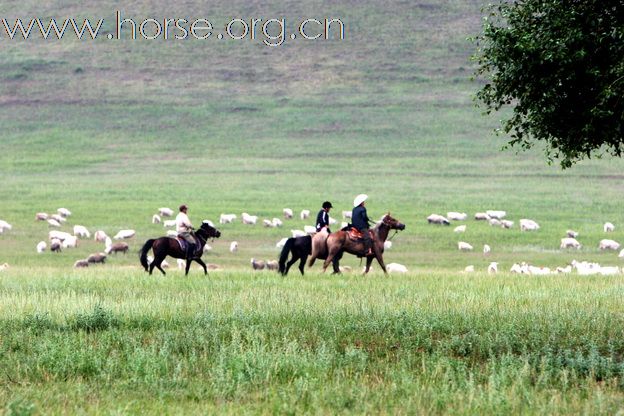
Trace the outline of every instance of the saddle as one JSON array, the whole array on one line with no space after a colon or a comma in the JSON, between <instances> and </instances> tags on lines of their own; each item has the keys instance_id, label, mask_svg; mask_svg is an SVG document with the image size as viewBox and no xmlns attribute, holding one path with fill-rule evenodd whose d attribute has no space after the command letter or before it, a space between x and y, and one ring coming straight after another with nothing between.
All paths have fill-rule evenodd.
<instances>
[{"instance_id":1,"label":"saddle","mask_svg":"<svg viewBox=\"0 0 624 416\"><path fill-rule=\"evenodd\" d=\"M358 229L354 228L349 228L351 229L347 230L347 234L349 239L356 242L362 239L363 237L363 235Z\"/></svg>"},{"instance_id":2,"label":"saddle","mask_svg":"<svg viewBox=\"0 0 624 416\"><path fill-rule=\"evenodd\" d=\"M183 237L177 236L175 237L170 237L175 239L178 243L182 252L186 253L188 247L188 243ZM193 254L195 255L199 254L200 250L200 245L196 243L195 251Z\"/></svg>"}]
</instances>

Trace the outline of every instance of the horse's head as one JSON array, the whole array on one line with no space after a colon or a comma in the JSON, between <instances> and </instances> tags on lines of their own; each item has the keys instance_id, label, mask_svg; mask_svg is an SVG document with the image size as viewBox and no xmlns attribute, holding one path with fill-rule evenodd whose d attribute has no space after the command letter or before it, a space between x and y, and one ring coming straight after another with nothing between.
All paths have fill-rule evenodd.
<instances>
[{"instance_id":1,"label":"horse's head","mask_svg":"<svg viewBox=\"0 0 624 416\"><path fill-rule=\"evenodd\" d=\"M388 212L382 219L382 223L391 229L399 230L403 230L405 229L405 225L394 218Z\"/></svg>"},{"instance_id":2,"label":"horse's head","mask_svg":"<svg viewBox=\"0 0 624 416\"><path fill-rule=\"evenodd\" d=\"M206 238L219 238L221 234L219 230L218 230L212 226L207 221L203 221L201 226L199 230L197 231L202 231Z\"/></svg>"}]
</instances>

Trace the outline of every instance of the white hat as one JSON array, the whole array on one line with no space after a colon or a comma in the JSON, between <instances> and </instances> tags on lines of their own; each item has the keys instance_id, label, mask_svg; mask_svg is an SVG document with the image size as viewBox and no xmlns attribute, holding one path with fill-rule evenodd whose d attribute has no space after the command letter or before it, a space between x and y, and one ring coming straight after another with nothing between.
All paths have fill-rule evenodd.
<instances>
[{"instance_id":1,"label":"white hat","mask_svg":"<svg viewBox=\"0 0 624 416\"><path fill-rule=\"evenodd\" d=\"M358 206L365 201L368 197L368 195L364 194L360 194L356 196L354 200L354 207L356 207Z\"/></svg>"}]
</instances>

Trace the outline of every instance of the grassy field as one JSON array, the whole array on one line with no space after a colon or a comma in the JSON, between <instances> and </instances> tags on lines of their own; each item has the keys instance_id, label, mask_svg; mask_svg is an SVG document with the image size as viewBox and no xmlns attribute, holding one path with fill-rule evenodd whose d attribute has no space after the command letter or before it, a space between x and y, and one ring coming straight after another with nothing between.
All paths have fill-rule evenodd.
<instances>
[{"instance_id":1,"label":"grassy field","mask_svg":"<svg viewBox=\"0 0 624 416\"><path fill-rule=\"evenodd\" d=\"M122 7L112 0L86 5L25 1L17 11L10 2L0 2L0 18L103 17L105 31L111 31L115 9L136 19L182 16L210 18L220 25L232 18L284 17L288 23L307 18L341 17L346 26L346 39L314 42L298 39L273 49L251 40L139 41L9 40L0 29L0 194L0 217L14 227L0 235L0 262L11 266L0 274L0 403L6 414L351 413L413 414L430 413L615 414L622 400L622 277L485 275L486 265L495 260L503 272L521 260L540 266L564 266L574 259L621 265L616 253L597 250L602 237L624 242L621 160L589 160L567 171L546 164L540 149L520 154L500 151L506 139L492 135L500 116L484 117L471 99L482 81L471 81L473 46L465 39L479 31L481 1L347 2L229 2L225 4L142 2ZM339 277L321 275L317 264L305 277L251 271L249 259L277 259L276 242L315 220L285 220L282 228L225 224L205 259L223 268L206 278L194 268L187 279L176 270L149 278L140 268L136 252L146 239L164 235L166 229L149 221L159 207L188 204L192 221L217 220L221 213L249 213L263 218L281 217L282 208L318 210L323 200L332 200L337 220L359 192L369 194L368 213L374 219L389 211L408 226L386 253L386 262L404 263L411 272L385 278L377 266L369 277L359 276L360 260L347 255L341 263L357 270ZM53 212L61 206L74 212L62 231L78 224L113 235L121 228L137 229L128 254L110 257L107 264L87 270L72 269L74 262L104 248L93 240L81 240L76 249L36 254L35 245L48 237L49 225L34 220L35 212ZM472 220L475 211L505 209L515 228L505 230ZM426 224L428 214L465 211L470 219L445 228ZM560 239L570 227L580 233L581 251L559 250ZM542 226L536 233L519 232L518 220L531 217ZM457 249L459 239L473 244L475 252L461 254ZM606 220L617 225L607 236L601 227ZM459 273L470 263L478 269L474 275ZM455 225L467 224L466 234L452 233ZM489 257L481 254L483 243L493 247ZM240 242L237 254L228 250L231 241Z\"/></svg>"}]
</instances>

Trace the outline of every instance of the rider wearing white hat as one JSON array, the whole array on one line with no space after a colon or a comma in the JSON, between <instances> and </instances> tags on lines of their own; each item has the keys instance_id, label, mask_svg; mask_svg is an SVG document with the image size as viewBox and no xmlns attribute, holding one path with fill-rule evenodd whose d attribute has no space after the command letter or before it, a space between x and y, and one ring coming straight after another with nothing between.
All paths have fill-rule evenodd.
<instances>
[{"instance_id":1,"label":"rider wearing white hat","mask_svg":"<svg viewBox=\"0 0 624 416\"><path fill-rule=\"evenodd\" d=\"M366 255L372 254L371 248L372 242L369 231L369 225L371 221L369 220L365 206L365 202L368 197L366 194L358 194L355 198L353 203L354 207L352 211L352 227L358 229L362 234Z\"/></svg>"}]
</instances>

